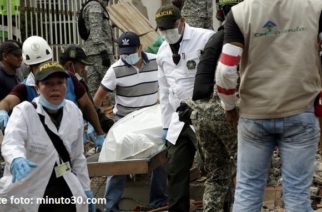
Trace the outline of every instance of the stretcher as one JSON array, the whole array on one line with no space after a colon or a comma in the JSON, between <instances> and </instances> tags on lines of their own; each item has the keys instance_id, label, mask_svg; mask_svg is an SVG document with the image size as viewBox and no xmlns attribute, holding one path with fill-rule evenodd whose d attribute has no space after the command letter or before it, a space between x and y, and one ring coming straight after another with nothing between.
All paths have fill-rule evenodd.
<instances>
[{"instance_id":1,"label":"stretcher","mask_svg":"<svg viewBox=\"0 0 322 212\"><path fill-rule=\"evenodd\" d=\"M128 158L124 160L115 161L109 162L98 162L99 152L87 158L88 171L90 177L109 176L119 175L138 174L147 174L157 167L167 162L166 153L166 149L163 149L158 152L152 155L151 157L142 159L134 159Z\"/></svg>"}]
</instances>

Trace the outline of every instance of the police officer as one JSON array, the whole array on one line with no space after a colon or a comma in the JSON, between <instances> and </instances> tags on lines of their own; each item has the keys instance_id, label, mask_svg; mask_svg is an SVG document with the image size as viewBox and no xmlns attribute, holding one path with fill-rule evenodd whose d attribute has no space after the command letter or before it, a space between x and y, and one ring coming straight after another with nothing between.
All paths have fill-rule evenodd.
<instances>
[{"instance_id":1,"label":"police officer","mask_svg":"<svg viewBox=\"0 0 322 212\"><path fill-rule=\"evenodd\" d=\"M7 198L12 197L19 198L27 198L31 199L30 204L17 203L8 201L8 204L0 204L0 211L37 211L41 212L48 211L65 211L76 212L95 211L95 204L77 204L72 202L72 198L76 197L85 201L86 197L93 198L93 194L90 190L90 181L87 168L86 159L83 153L83 145L81 141L82 138L83 126L82 114L76 105L72 102L65 99L65 94L67 90L67 79L69 75L59 63L52 62L41 64L35 76L36 86L40 95L33 100L33 105L29 102L25 101L14 108L6 130L2 147L2 153L6 162L4 177L0 179L0 198ZM48 204L36 202L35 198L52 198L56 200ZM68 199L70 204L63 204L62 199Z\"/></svg>"},{"instance_id":2,"label":"police officer","mask_svg":"<svg viewBox=\"0 0 322 212\"><path fill-rule=\"evenodd\" d=\"M197 65L199 61L200 52L204 47L209 38L214 32L209 30L191 27L185 23L185 19L178 8L171 4L160 7L156 13L156 21L159 32L163 36L165 40L160 47L157 56L158 70L160 91L160 100L162 116L163 136L167 141L168 159L169 211L189 211L189 171L192 165L196 148L196 138L191 128L178 120L178 116L176 110L181 101L188 99L192 96L193 84L195 77Z\"/></svg>"}]
</instances>

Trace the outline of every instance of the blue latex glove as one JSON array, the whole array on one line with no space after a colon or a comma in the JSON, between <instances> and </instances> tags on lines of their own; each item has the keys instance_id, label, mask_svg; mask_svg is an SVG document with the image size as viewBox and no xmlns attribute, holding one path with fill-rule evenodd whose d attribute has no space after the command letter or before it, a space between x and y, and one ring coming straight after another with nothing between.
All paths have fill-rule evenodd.
<instances>
[{"instance_id":1,"label":"blue latex glove","mask_svg":"<svg viewBox=\"0 0 322 212\"><path fill-rule=\"evenodd\" d=\"M39 166L35 163L22 157L18 157L13 160L11 166L11 172L13 176L12 181L12 183L14 183L24 178L30 173L31 169L36 167Z\"/></svg>"},{"instance_id":2,"label":"blue latex glove","mask_svg":"<svg viewBox=\"0 0 322 212\"><path fill-rule=\"evenodd\" d=\"M96 212L96 206L92 201L95 201L93 200L92 200L90 204L88 204L89 210L89 212ZM94 198L94 196L92 192L93 191L85 191L85 193L88 199L92 199Z\"/></svg>"},{"instance_id":3,"label":"blue latex glove","mask_svg":"<svg viewBox=\"0 0 322 212\"><path fill-rule=\"evenodd\" d=\"M166 128L167 129L163 129L162 132L161 139L165 142L166 142L167 132L168 134L168 129Z\"/></svg>"},{"instance_id":4,"label":"blue latex glove","mask_svg":"<svg viewBox=\"0 0 322 212\"><path fill-rule=\"evenodd\" d=\"M97 135L95 140L94 143L97 150L95 151L100 152L101 149L104 142L105 136L104 134L100 135Z\"/></svg>"},{"instance_id":5,"label":"blue latex glove","mask_svg":"<svg viewBox=\"0 0 322 212\"><path fill-rule=\"evenodd\" d=\"M9 117L8 113L4 110L0 110L0 129L3 130L4 130L5 126L6 127Z\"/></svg>"},{"instance_id":6,"label":"blue latex glove","mask_svg":"<svg viewBox=\"0 0 322 212\"><path fill-rule=\"evenodd\" d=\"M87 133L88 139L89 137L91 141L94 142L95 140L95 133L94 135L95 131L93 127L89 122L88 124Z\"/></svg>"}]
</instances>

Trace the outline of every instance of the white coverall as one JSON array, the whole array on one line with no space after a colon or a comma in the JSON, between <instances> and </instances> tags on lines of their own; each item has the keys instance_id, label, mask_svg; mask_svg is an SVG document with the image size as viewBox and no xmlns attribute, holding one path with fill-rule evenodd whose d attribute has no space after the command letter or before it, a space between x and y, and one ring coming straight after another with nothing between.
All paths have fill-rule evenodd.
<instances>
[{"instance_id":1,"label":"white coverall","mask_svg":"<svg viewBox=\"0 0 322 212\"><path fill-rule=\"evenodd\" d=\"M70 156L72 170L66 172L63 176L73 195L77 201L82 197L84 202L86 199L85 191L90 190L90 180L88 174L86 159L83 153L83 144L82 140L83 130L83 118L81 113L77 106L72 102L67 99L63 111L63 115L60 126L58 131L48 114L38 102L38 97L33 100L38 104L36 110L30 102L24 102L16 106L11 115L5 131L5 136L2 144L1 151L6 163L5 166L4 176L0 179L0 198L8 198L8 204L0 204L0 211L13 212L21 211L34 212L38 212L39 204L36 204L36 198L42 198L53 170L55 163L59 164L59 158L58 154L42 124L37 113L41 114L45 116L45 122L49 129L60 137L63 141ZM28 176L20 181L12 182L12 176L10 170L11 164L14 158L22 157L38 164L38 167L32 169ZM35 204L19 204L11 203L10 199L11 195L17 198L27 198ZM85 202L84 204L76 204L77 212L88 212L88 206Z\"/></svg>"},{"instance_id":2,"label":"white coverall","mask_svg":"<svg viewBox=\"0 0 322 212\"><path fill-rule=\"evenodd\" d=\"M177 139L185 123L179 121L176 110L180 103L180 102L192 97L192 95L197 67L200 55L210 37L214 34L214 31L208 30L206 29L190 27L186 22L183 36L178 53L181 56L180 61L177 65L173 63L171 47L166 41L162 43L157 54L157 62L158 66L160 102L161 106L162 120L163 128L168 128L167 140L173 144L175 144Z\"/></svg>"}]
</instances>

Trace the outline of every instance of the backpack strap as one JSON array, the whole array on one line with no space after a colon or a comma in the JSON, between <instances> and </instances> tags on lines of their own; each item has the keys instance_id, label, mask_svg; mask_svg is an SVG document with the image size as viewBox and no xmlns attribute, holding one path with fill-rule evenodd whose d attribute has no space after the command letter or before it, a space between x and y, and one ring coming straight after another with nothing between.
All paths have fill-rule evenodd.
<instances>
[{"instance_id":1,"label":"backpack strap","mask_svg":"<svg viewBox=\"0 0 322 212\"><path fill-rule=\"evenodd\" d=\"M25 85L27 92L27 100L28 102L32 102L33 99L38 96L38 95L34 86L27 85L26 82L26 78L23 82L24 86Z\"/></svg>"},{"instance_id":2,"label":"backpack strap","mask_svg":"<svg viewBox=\"0 0 322 212\"><path fill-rule=\"evenodd\" d=\"M77 105L78 105L78 103L75 91L74 82L70 73L69 74L68 72L69 76L67 79L67 89L65 99L67 99L73 102Z\"/></svg>"}]
</instances>

